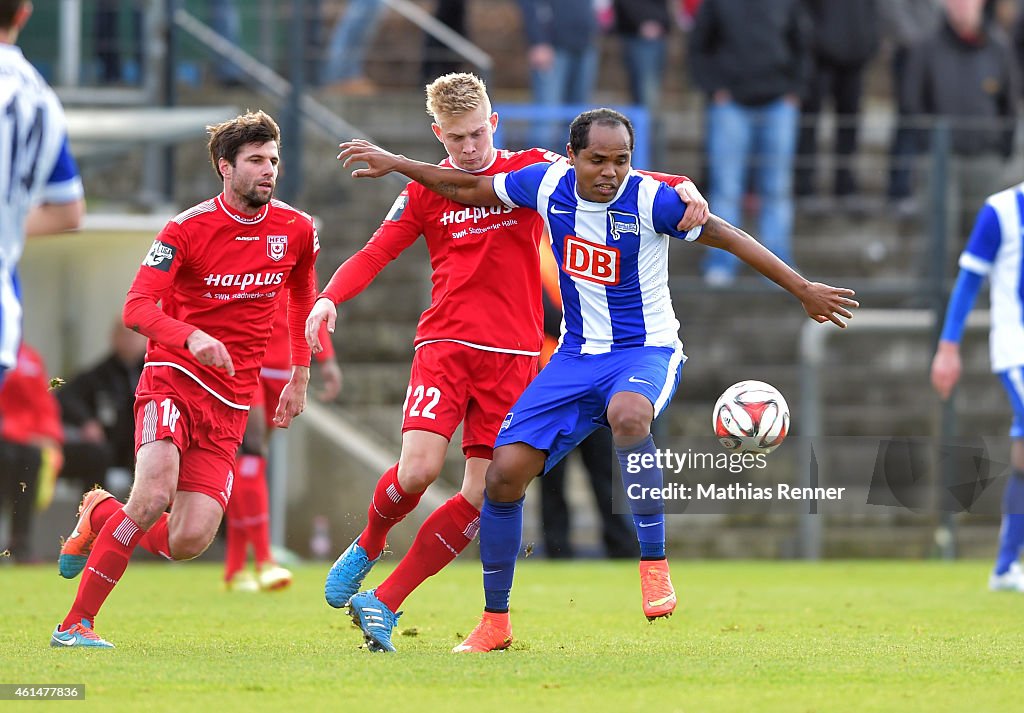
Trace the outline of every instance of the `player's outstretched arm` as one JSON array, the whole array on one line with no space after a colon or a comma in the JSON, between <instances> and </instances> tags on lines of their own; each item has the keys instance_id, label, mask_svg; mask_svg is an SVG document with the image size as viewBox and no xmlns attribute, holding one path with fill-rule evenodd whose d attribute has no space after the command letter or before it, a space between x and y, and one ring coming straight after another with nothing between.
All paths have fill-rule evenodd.
<instances>
[{"instance_id":1,"label":"player's outstretched arm","mask_svg":"<svg viewBox=\"0 0 1024 713\"><path fill-rule=\"evenodd\" d=\"M282 390L277 408L273 419L274 425L280 428L288 428L293 419L304 411L306 404L308 383L310 376L310 370L308 366L293 365L290 379Z\"/></svg>"},{"instance_id":2,"label":"player's outstretched arm","mask_svg":"<svg viewBox=\"0 0 1024 713\"><path fill-rule=\"evenodd\" d=\"M842 318L850 319L853 315L850 310L860 305L853 299L854 291L846 288L839 288L806 280L751 236L715 215L710 215L697 241L705 245L729 251L765 276L778 284L800 300L809 317L820 323L830 321L844 329L846 325Z\"/></svg>"},{"instance_id":3,"label":"player's outstretched arm","mask_svg":"<svg viewBox=\"0 0 1024 713\"><path fill-rule=\"evenodd\" d=\"M502 204L493 188L493 178L489 176L477 176L466 172L417 161L387 151L365 140L355 139L340 144L338 157L346 168L357 162L367 163L367 167L353 170L351 176L358 178L367 177L376 178L395 172L402 174L432 191L457 202L476 206L498 206Z\"/></svg>"}]
</instances>

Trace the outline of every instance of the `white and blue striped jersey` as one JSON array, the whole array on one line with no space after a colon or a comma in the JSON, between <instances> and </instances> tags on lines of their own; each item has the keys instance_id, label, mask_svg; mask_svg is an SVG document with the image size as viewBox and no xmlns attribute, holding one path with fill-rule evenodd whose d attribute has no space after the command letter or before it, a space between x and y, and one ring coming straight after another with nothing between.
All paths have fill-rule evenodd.
<instances>
[{"instance_id":1,"label":"white and blue striped jersey","mask_svg":"<svg viewBox=\"0 0 1024 713\"><path fill-rule=\"evenodd\" d=\"M672 187L631 170L612 201L605 203L586 201L576 192L576 172L566 160L547 165L539 164L494 177L494 189L500 199L510 207L530 207L543 217L559 267L563 312L559 352L571 354L600 354L629 347L678 345L679 323L675 317L668 285L668 259L669 235L691 241L700 235L700 227L683 234L675 228L686 208Z\"/></svg>"},{"instance_id":2,"label":"white and blue striped jersey","mask_svg":"<svg viewBox=\"0 0 1024 713\"><path fill-rule=\"evenodd\" d=\"M69 148L63 109L55 93L15 45L0 44L0 266L11 271L23 252L25 237L25 219L32 207L40 203L71 203L83 197L82 184Z\"/></svg>"},{"instance_id":3,"label":"white and blue striped jersey","mask_svg":"<svg viewBox=\"0 0 1024 713\"><path fill-rule=\"evenodd\" d=\"M992 372L1001 372L1013 367L1024 365L1024 252L1022 248L1022 235L1024 231L1024 183L989 196L977 217L974 228L966 246L959 259L960 268L990 279L990 355Z\"/></svg>"}]
</instances>

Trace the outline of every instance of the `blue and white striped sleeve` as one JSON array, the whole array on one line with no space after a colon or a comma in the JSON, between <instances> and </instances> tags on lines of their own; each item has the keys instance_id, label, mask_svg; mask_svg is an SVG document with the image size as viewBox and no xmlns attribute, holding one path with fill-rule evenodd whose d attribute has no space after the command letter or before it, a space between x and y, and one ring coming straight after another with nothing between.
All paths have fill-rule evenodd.
<instances>
[{"instance_id":1,"label":"blue and white striped sleeve","mask_svg":"<svg viewBox=\"0 0 1024 713\"><path fill-rule=\"evenodd\" d=\"M1001 242L1001 226L999 216L995 208L987 202L979 212L966 246L959 259L959 266L963 269L985 277L990 273Z\"/></svg>"},{"instance_id":2,"label":"blue and white striped sleeve","mask_svg":"<svg viewBox=\"0 0 1024 713\"><path fill-rule=\"evenodd\" d=\"M509 173L499 173L494 176L493 187L500 200L508 207L525 207L537 210L538 196L541 182L550 164L541 163L531 165Z\"/></svg>"},{"instance_id":3,"label":"blue and white striped sleeve","mask_svg":"<svg viewBox=\"0 0 1024 713\"><path fill-rule=\"evenodd\" d=\"M686 232L679 231L676 227L684 214L686 206L674 189L667 184L661 183L655 195L653 209L653 223L655 229L658 233L668 235L691 242L697 239L701 233L703 226L698 226Z\"/></svg>"},{"instance_id":4,"label":"blue and white striped sleeve","mask_svg":"<svg viewBox=\"0 0 1024 713\"><path fill-rule=\"evenodd\" d=\"M42 202L54 204L70 203L80 199L84 196L84 190L77 166L70 149L69 139L65 136L59 154L42 193Z\"/></svg>"}]
</instances>

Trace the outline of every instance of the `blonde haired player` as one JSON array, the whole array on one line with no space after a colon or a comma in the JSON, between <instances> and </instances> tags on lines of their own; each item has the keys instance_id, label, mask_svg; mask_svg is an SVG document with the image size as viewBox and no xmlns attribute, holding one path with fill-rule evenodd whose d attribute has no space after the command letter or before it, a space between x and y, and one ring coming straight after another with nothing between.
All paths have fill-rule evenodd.
<instances>
[{"instance_id":1,"label":"blonde haired player","mask_svg":"<svg viewBox=\"0 0 1024 713\"><path fill-rule=\"evenodd\" d=\"M358 296L384 267L423 234L433 267L431 304L421 317L414 343L415 351L403 414L401 456L380 478L369 506L366 528L336 560L326 577L325 596L331 607L348 606L372 651L394 651L391 636L401 604L417 586L455 559L476 536L483 499L484 478L503 417L536 373L542 341L541 281L538 248L544 223L535 212L523 209L469 207L441 197L414 183L409 183L367 245L341 265L319 297L306 323L306 337L315 352L321 347L316 333L324 320L333 333L338 304ZM492 136L498 124L483 82L471 73L452 73L438 78L426 87L426 110L433 118L432 130L449 155L440 165L485 177L561 158L540 148L517 152L495 149ZM389 530L411 512L441 471L450 438L460 423L464 424L462 447L466 460L463 488L426 519L404 559L374 591L357 593L366 575L379 559ZM689 179L669 176L688 207L680 225L690 229L707 218L707 205Z\"/></svg>"}]
</instances>

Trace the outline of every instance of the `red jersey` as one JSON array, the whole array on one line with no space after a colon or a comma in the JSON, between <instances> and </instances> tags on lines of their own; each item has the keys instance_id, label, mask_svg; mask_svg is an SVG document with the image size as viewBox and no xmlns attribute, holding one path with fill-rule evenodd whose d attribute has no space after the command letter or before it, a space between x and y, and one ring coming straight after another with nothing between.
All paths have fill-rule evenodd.
<instances>
[{"instance_id":1,"label":"red jersey","mask_svg":"<svg viewBox=\"0 0 1024 713\"><path fill-rule=\"evenodd\" d=\"M40 354L23 342L19 349L15 366L7 372L0 388L0 438L9 442L24 445L31 445L40 437L48 437L57 442L64 442L58 402L50 391L46 369Z\"/></svg>"},{"instance_id":2,"label":"red jersey","mask_svg":"<svg viewBox=\"0 0 1024 713\"><path fill-rule=\"evenodd\" d=\"M539 245L545 226L539 213L527 208L467 206L441 196L415 182L409 183L367 245L341 265L321 294L337 304L360 294L384 267L422 234L426 240L432 267L431 305L420 317L414 347L436 341L450 341L485 350L535 356L541 353L543 318ZM473 174L490 176L560 159L559 155L543 149L530 149L518 152L497 149L493 163ZM647 174L672 185L687 181L687 177L651 173ZM448 157L439 165L458 169Z\"/></svg>"},{"instance_id":3,"label":"red jersey","mask_svg":"<svg viewBox=\"0 0 1024 713\"><path fill-rule=\"evenodd\" d=\"M525 208L465 206L435 193L412 181L397 199L390 212L366 246L341 265L321 295L337 303L350 299L364 290L387 263L396 258L422 234L426 240L432 268L431 304L420 318L414 343L416 347L431 341L453 341L485 350L538 355L542 339L542 318L538 245L544 227L540 214ZM537 148L519 152L497 150L494 162L475 174L492 175L559 158L554 154ZM439 165L455 168L448 158Z\"/></svg>"},{"instance_id":4,"label":"red jersey","mask_svg":"<svg viewBox=\"0 0 1024 713\"><path fill-rule=\"evenodd\" d=\"M286 287L289 291L287 315L291 336L291 364L309 366L310 350L304 339L304 324L316 294L314 263L320 244L311 216L274 198L254 216L240 215L227 206L221 195L186 210L170 221L157 237L130 287L124 309L124 321L150 337L145 367L166 366L183 372L228 406L245 409L251 403L270 333ZM222 370L200 364L185 347L185 339L198 328L224 343L237 373L232 377Z\"/></svg>"}]
</instances>

